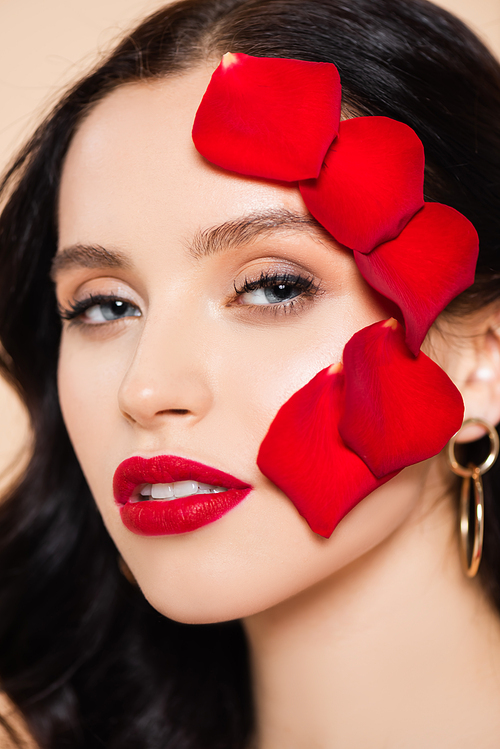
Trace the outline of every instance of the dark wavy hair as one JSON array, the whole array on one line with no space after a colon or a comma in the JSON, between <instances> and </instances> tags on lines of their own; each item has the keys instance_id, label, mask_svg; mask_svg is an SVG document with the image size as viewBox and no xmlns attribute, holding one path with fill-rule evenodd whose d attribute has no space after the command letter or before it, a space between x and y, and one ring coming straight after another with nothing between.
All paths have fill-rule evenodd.
<instances>
[{"instance_id":1,"label":"dark wavy hair","mask_svg":"<svg viewBox=\"0 0 500 749\"><path fill-rule=\"evenodd\" d=\"M426 200L450 204L468 217L479 231L481 251L476 283L451 308L461 315L494 302L500 291L500 67L490 53L460 21L425 0L184 0L155 13L121 41L108 58L68 92L15 160L1 183L0 254L0 331L2 372L19 392L30 413L34 437L29 467L0 507L0 685L19 708L40 748L134 749L244 749L253 733L253 709L246 641L239 623L184 626L159 615L120 572L117 552L102 523L70 443L58 404L56 374L60 329L49 272L57 241L56 204L62 164L73 134L93 106L114 89L124 84L177 74L226 51L336 63L342 77L344 106L360 115L387 115L415 128L426 150ZM500 500L500 471L490 471L486 531L481 576L494 603L500 610Z\"/></svg>"}]
</instances>

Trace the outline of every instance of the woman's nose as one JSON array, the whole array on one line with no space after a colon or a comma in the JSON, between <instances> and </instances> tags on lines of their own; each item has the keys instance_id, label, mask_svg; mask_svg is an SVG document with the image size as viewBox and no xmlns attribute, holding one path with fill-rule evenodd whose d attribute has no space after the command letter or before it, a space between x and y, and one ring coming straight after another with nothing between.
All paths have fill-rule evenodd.
<instances>
[{"instance_id":1,"label":"woman's nose","mask_svg":"<svg viewBox=\"0 0 500 749\"><path fill-rule=\"evenodd\" d=\"M212 405L212 393L207 358L199 328L194 320L192 326L180 325L174 322L158 321L147 321L132 359L121 383L118 394L119 408L127 420L148 428L163 421L165 417L182 415L191 417L196 421L204 417Z\"/></svg>"}]
</instances>

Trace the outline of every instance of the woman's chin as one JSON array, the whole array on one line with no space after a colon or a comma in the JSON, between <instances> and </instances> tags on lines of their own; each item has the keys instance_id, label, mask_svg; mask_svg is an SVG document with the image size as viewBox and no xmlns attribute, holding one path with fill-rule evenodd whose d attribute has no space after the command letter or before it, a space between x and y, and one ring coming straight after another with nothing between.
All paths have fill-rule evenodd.
<instances>
[{"instance_id":1,"label":"woman's chin","mask_svg":"<svg viewBox=\"0 0 500 749\"><path fill-rule=\"evenodd\" d=\"M312 531L290 502L273 502L266 492L258 493L222 519L205 528L183 536L148 538L128 535L126 549L121 532L115 540L145 597L154 608L163 615L178 622L193 624L205 624L251 617L284 603L324 584L330 586L335 596L336 580L350 574L361 575L373 565L373 555L384 553L385 542L404 529L418 506L420 487L426 476L428 464L420 464L407 469L363 500L341 521L329 539L322 538Z\"/></svg>"}]
</instances>

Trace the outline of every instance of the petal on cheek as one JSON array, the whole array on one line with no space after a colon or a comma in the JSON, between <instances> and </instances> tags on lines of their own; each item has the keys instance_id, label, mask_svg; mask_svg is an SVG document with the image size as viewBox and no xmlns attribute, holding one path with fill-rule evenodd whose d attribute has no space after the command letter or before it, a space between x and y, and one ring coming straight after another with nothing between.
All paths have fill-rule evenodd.
<instances>
[{"instance_id":1,"label":"petal on cheek","mask_svg":"<svg viewBox=\"0 0 500 749\"><path fill-rule=\"evenodd\" d=\"M479 247L478 236L472 224L461 214L449 206L428 202L423 209L412 219L397 238L375 248L368 256L355 251L354 256L358 267L367 282L375 289L396 303L402 311L406 327L406 342L411 351L417 355L423 340L433 322L451 300L473 283Z\"/></svg>"},{"instance_id":2,"label":"petal on cheek","mask_svg":"<svg viewBox=\"0 0 500 749\"><path fill-rule=\"evenodd\" d=\"M462 423L464 408L461 395L444 371L422 352L415 358L405 345L403 328L394 319L372 325L356 333L346 345L344 351L345 393L344 407L339 423L339 431L345 443L359 455L377 477L427 459L440 452Z\"/></svg>"},{"instance_id":3,"label":"petal on cheek","mask_svg":"<svg viewBox=\"0 0 500 749\"><path fill-rule=\"evenodd\" d=\"M261 471L288 496L314 532L325 537L329 537L341 519L363 498L395 475L395 473L378 480L360 458L344 444L338 433L337 425L344 401L344 376L336 365L322 370L304 387L296 393L281 407L261 445L257 462Z\"/></svg>"},{"instance_id":4,"label":"petal on cheek","mask_svg":"<svg viewBox=\"0 0 500 749\"><path fill-rule=\"evenodd\" d=\"M307 62L288 59L251 57L244 54L226 54L214 73L197 112L193 128L193 141L198 151L211 162L227 170L251 176L282 181L294 181L318 177L326 151L337 134L340 116L341 86L338 72L334 64Z\"/></svg>"},{"instance_id":5,"label":"petal on cheek","mask_svg":"<svg viewBox=\"0 0 500 749\"><path fill-rule=\"evenodd\" d=\"M325 163L318 179L301 183L300 190L306 204L312 215L342 244L363 253L369 252L377 245L397 236L411 218L423 205L424 152L422 143L414 131L403 123L384 117L355 117L340 123L339 135L326 156Z\"/></svg>"}]
</instances>

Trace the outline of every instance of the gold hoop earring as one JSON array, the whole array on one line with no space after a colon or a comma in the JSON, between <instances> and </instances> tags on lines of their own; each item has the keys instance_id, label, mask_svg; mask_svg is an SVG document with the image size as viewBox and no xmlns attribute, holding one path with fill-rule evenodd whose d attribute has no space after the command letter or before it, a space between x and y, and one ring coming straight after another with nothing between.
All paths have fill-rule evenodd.
<instances>
[{"instance_id":1,"label":"gold hoop earring","mask_svg":"<svg viewBox=\"0 0 500 749\"><path fill-rule=\"evenodd\" d=\"M490 423L478 418L471 418L464 421L461 428L452 438L448 444L447 455L448 462L452 471L463 479L460 496L459 524L460 554L463 569L467 577L472 578L477 574L482 556L484 531L484 498L483 485L481 476L491 468L498 457L500 444L497 430ZM461 465L457 460L455 454L455 445L457 437L463 428L472 425L477 425L482 427L487 431L490 442L490 451L486 459L478 467L471 462L466 466ZM470 558L468 553L470 532L469 526L470 506L470 484L472 478L475 504L474 513L474 536Z\"/></svg>"}]
</instances>

